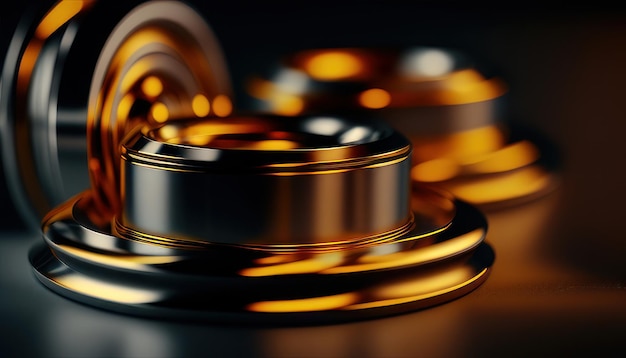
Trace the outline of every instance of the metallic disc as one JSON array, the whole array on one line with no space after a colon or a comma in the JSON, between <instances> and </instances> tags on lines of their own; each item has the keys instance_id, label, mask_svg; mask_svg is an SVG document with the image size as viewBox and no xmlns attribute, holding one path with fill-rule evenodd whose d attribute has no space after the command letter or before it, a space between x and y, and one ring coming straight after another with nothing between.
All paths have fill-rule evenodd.
<instances>
[{"instance_id":1,"label":"metallic disc","mask_svg":"<svg viewBox=\"0 0 626 358\"><path fill-rule=\"evenodd\" d=\"M175 237L189 244L207 242L260 246L269 245L287 250L291 247L317 249L328 246L377 241L396 236L410 230L414 223L409 204L410 190L411 145L409 141L382 121L364 117L317 116L287 117L281 116L236 115L226 118L197 119L173 121L158 127L145 127L122 144L121 210L117 216L120 233L134 237L148 236L152 239Z\"/></svg>"},{"instance_id":2,"label":"metallic disc","mask_svg":"<svg viewBox=\"0 0 626 358\"><path fill-rule=\"evenodd\" d=\"M201 249L193 248L171 247L117 237L111 234L110 227L90 221L93 198L90 191L78 196L53 212L45 222L43 234L46 243L33 248L29 256L37 278L54 292L82 303L120 313L142 316L211 322L250 323L296 325L352 321L409 312L450 301L468 293L479 286L488 276L494 257L492 249L484 240L487 225L484 216L472 206L428 190L421 190L413 204L417 224L414 230L391 241L360 247L347 246L323 252L279 252L228 245L211 245Z\"/></svg>"}]
</instances>

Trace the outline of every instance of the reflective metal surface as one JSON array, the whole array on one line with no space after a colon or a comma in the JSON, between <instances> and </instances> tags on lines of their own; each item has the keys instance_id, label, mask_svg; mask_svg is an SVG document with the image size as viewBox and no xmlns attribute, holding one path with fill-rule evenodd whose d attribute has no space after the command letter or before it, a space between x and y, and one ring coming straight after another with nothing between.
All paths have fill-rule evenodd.
<instances>
[{"instance_id":1,"label":"reflective metal surface","mask_svg":"<svg viewBox=\"0 0 626 358\"><path fill-rule=\"evenodd\" d=\"M555 148L538 134L515 125L506 116L508 86L502 78L490 75L463 53L445 48L415 47L406 49L338 48L306 50L286 56L276 69L265 77L258 75L251 78L248 85L253 107L257 110L288 115L335 112L374 112L410 139L414 146L411 178L415 183L432 185L450 191L460 198L483 208L500 208L536 198L554 189L558 182L556 171L558 164Z\"/></svg>"},{"instance_id":2,"label":"reflective metal surface","mask_svg":"<svg viewBox=\"0 0 626 358\"><path fill-rule=\"evenodd\" d=\"M90 186L89 169L100 186L103 174L114 175L113 167L96 162L87 163L87 131L98 137L92 141L115 146L118 131L132 124L135 116L149 110L151 102L172 102L170 110L187 108L172 96L171 86L177 94L191 97L200 94L213 101L223 102L226 94L230 98L230 86L227 69L217 42L211 30L198 13L182 2L172 1L147 2L133 1L118 3L87 1L58 1L46 8L43 3L30 7L30 11L24 15L11 41L2 70L0 105L0 121L4 170L15 205L29 228L39 228L40 221L50 209ZM162 93L142 93L139 89L144 80L154 77L166 86ZM112 88L116 95L105 91ZM186 105L186 97L180 99Z\"/></svg>"},{"instance_id":3,"label":"reflective metal surface","mask_svg":"<svg viewBox=\"0 0 626 358\"><path fill-rule=\"evenodd\" d=\"M319 252L287 252L255 249L229 245L209 245L203 248L170 247L113 236L108 225L102 226L89 220L94 213L93 197L88 193L71 200L50 214L44 226L45 245L37 245L31 251L30 258L38 278L50 289L71 299L113 311L144 316L217 322L240 322L296 325L335 322L371 318L406 312L442 303L466 294L480 285L487 278L495 254L485 242L486 222L481 213L469 205L449 199L435 192L424 190L416 198L413 207L418 223L412 231L387 242Z\"/></svg>"},{"instance_id":4,"label":"reflective metal surface","mask_svg":"<svg viewBox=\"0 0 626 358\"><path fill-rule=\"evenodd\" d=\"M196 11L178 1L166 2L146 2L136 7L123 18L109 36L98 59L91 84L88 108L87 132L89 167L92 187L97 193L101 210L110 210L113 214L119 210L119 147L124 136L136 126L161 123L172 118L188 117L225 116L231 113L229 74L218 43L208 25Z\"/></svg>"},{"instance_id":5,"label":"reflective metal surface","mask_svg":"<svg viewBox=\"0 0 626 358\"><path fill-rule=\"evenodd\" d=\"M378 242L391 239L410 230L414 224L409 205L410 142L381 122L363 118L327 117L233 116L228 118L197 121L177 121L152 129L146 128L132 137L122 146L122 210L117 220L124 231L164 237L175 237L180 240L252 245L273 245L296 250L312 249L335 245Z\"/></svg>"}]
</instances>

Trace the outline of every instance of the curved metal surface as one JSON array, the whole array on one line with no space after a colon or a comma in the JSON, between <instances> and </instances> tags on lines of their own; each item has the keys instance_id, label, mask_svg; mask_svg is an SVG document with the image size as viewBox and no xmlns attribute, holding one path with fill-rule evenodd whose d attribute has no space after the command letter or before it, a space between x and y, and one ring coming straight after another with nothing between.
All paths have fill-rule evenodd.
<instances>
[{"instance_id":1,"label":"curved metal surface","mask_svg":"<svg viewBox=\"0 0 626 358\"><path fill-rule=\"evenodd\" d=\"M96 189L102 209L114 213L119 211L119 147L125 135L135 128L147 123L153 125L178 118L216 116L226 116L231 112L229 75L220 47L209 26L197 12L183 3L175 1L158 1L141 4L128 13L113 30L103 47L94 71L89 94L87 131L89 166L92 188ZM202 101L203 107L199 109L198 100Z\"/></svg>"},{"instance_id":2,"label":"curved metal surface","mask_svg":"<svg viewBox=\"0 0 626 358\"><path fill-rule=\"evenodd\" d=\"M106 57L104 47L110 50L110 44L123 35L122 31L135 31L128 25L151 21L162 25L153 38L145 38L144 46L169 34L170 38L184 37L186 42L181 42L180 47L192 43L196 57L192 63L180 61L174 66L165 60L172 52L165 51L163 47L150 46L126 48L130 63L116 63L125 69L133 61L148 63L154 68L171 67L196 77L186 88L210 88L207 94L221 94L230 97L230 86L227 69L222 58L220 49L210 29L197 14L182 2L169 1L155 2L130 1L114 5L106 2L86 1L58 1L46 8L36 7L22 19L12 38L2 72L0 107L0 122L5 172L14 203L29 228L39 228L41 219L48 211L68 198L90 186L87 151L89 93L91 84L102 80L95 73L101 74L104 59L96 66L99 57ZM113 39L107 39L125 14L142 13L124 21L125 27L118 28ZM190 77L181 77L177 82L186 84ZM207 66L214 66L211 76L206 72ZM196 65L204 60L203 68Z\"/></svg>"},{"instance_id":3,"label":"curved metal surface","mask_svg":"<svg viewBox=\"0 0 626 358\"><path fill-rule=\"evenodd\" d=\"M294 246L302 251L304 245L332 245L355 241L363 242L378 241L407 232L414 225L409 205L410 142L382 122L362 118L328 117L232 116L223 120L190 121L170 123L154 129L146 128L122 146L122 209L118 217L119 227L127 233L184 239L191 243L201 241L232 244Z\"/></svg>"}]
</instances>

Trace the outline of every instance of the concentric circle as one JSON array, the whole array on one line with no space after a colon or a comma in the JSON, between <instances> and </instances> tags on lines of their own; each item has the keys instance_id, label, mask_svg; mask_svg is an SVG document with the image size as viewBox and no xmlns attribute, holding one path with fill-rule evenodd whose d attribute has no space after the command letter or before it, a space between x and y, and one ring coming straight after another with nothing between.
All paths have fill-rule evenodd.
<instances>
[{"instance_id":1,"label":"concentric circle","mask_svg":"<svg viewBox=\"0 0 626 358\"><path fill-rule=\"evenodd\" d=\"M88 108L88 153L92 187L98 191L102 208L113 213L119 210L119 147L123 137L138 125L145 125L146 120L153 125L177 118L194 116L205 117L211 113L220 116L227 116L232 109L227 69L218 43L209 27L194 10L179 2L148 2L138 6L126 15L111 33L98 59L91 84Z\"/></svg>"},{"instance_id":2,"label":"concentric circle","mask_svg":"<svg viewBox=\"0 0 626 358\"><path fill-rule=\"evenodd\" d=\"M48 9L35 6L22 19L11 41L2 73L0 104L0 121L4 170L14 204L30 228L39 228L41 220L49 210L90 186L90 168L105 185L109 180L101 180L104 175L115 176L114 164L103 164L95 160L88 164L87 127L93 128L88 132L97 132L95 141L104 142L115 148L115 143L110 143L123 127L129 127L145 114L156 120L163 119L163 107L171 117L181 110L194 116L227 115L232 109L229 75L219 46L210 28L192 8L179 1L129 1L122 3L87 1L57 1ZM106 91L99 96L100 89L111 89L118 96ZM108 207L108 196L101 206ZM88 126L88 110L92 119ZM89 99L91 87L94 93Z\"/></svg>"}]
</instances>

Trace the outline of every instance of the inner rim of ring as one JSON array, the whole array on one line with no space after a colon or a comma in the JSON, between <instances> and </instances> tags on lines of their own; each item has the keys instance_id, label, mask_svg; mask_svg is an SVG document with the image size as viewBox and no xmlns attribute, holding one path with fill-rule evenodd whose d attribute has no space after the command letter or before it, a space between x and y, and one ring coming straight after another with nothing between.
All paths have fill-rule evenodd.
<instances>
[{"instance_id":1,"label":"inner rim of ring","mask_svg":"<svg viewBox=\"0 0 626 358\"><path fill-rule=\"evenodd\" d=\"M149 132L149 137L154 140L167 143L221 149L285 150L296 149L316 149L330 147L347 146L370 143L390 135L390 128L374 125L370 123L362 123L354 124L338 118L326 116L317 116L298 121L292 120L280 123L276 120L271 118L262 119L247 117L230 118L226 121L213 120L189 122L184 125L176 124L167 124L155 130Z\"/></svg>"}]
</instances>

